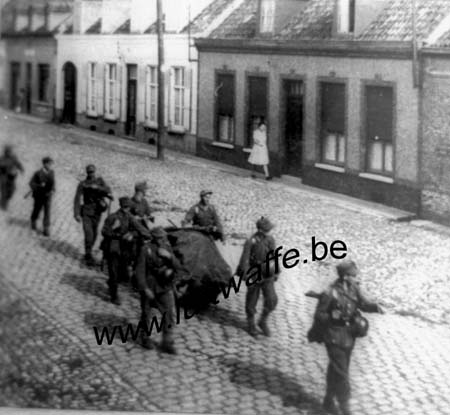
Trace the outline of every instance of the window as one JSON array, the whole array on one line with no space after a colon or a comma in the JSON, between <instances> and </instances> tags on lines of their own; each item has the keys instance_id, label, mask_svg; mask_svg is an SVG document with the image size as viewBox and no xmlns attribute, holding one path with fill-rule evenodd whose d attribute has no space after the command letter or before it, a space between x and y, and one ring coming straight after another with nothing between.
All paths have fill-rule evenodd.
<instances>
[{"instance_id":1,"label":"window","mask_svg":"<svg viewBox=\"0 0 450 415\"><path fill-rule=\"evenodd\" d=\"M47 64L38 64L38 100L42 102L49 102L49 90L50 70L50 66Z\"/></svg>"},{"instance_id":2,"label":"window","mask_svg":"<svg viewBox=\"0 0 450 415\"><path fill-rule=\"evenodd\" d=\"M260 19L260 32L262 33L273 32L274 23L275 5L275 0L261 0Z\"/></svg>"},{"instance_id":3,"label":"window","mask_svg":"<svg viewBox=\"0 0 450 415\"><path fill-rule=\"evenodd\" d=\"M185 72L183 67L177 67L173 69L173 92L174 106L173 119L172 119L174 127L182 127L185 125L184 112L185 90Z\"/></svg>"},{"instance_id":4,"label":"window","mask_svg":"<svg viewBox=\"0 0 450 415\"><path fill-rule=\"evenodd\" d=\"M337 31L340 33L353 33L355 28L355 0L338 0L338 22Z\"/></svg>"},{"instance_id":5,"label":"window","mask_svg":"<svg viewBox=\"0 0 450 415\"><path fill-rule=\"evenodd\" d=\"M216 79L215 97L216 99L216 140L221 142L230 143L234 143L234 127L235 123L234 118L234 96L235 92L234 75L228 74L219 74Z\"/></svg>"},{"instance_id":6,"label":"window","mask_svg":"<svg viewBox=\"0 0 450 415\"><path fill-rule=\"evenodd\" d=\"M148 66L146 72L146 113L145 113L147 124L157 126L158 118L157 108L158 96L158 72L156 66Z\"/></svg>"},{"instance_id":7,"label":"window","mask_svg":"<svg viewBox=\"0 0 450 415\"><path fill-rule=\"evenodd\" d=\"M378 86L366 86L366 122L367 144L367 164L368 170L377 173L391 175L393 171L393 144L392 140L393 132L393 91L392 87Z\"/></svg>"},{"instance_id":8,"label":"window","mask_svg":"<svg viewBox=\"0 0 450 415\"><path fill-rule=\"evenodd\" d=\"M92 62L88 62L88 90L87 105L87 109L88 115L97 115L97 101L96 68L96 64Z\"/></svg>"},{"instance_id":9,"label":"window","mask_svg":"<svg viewBox=\"0 0 450 415\"><path fill-rule=\"evenodd\" d=\"M253 143L252 142L253 131L257 128L258 124L261 119L267 123L267 80L265 77L257 76L250 76L248 79L248 102L247 125L247 134L246 147L251 147Z\"/></svg>"},{"instance_id":10,"label":"window","mask_svg":"<svg viewBox=\"0 0 450 415\"><path fill-rule=\"evenodd\" d=\"M321 155L321 160L326 163L337 164L344 164L346 151L345 122L346 115L345 112L346 105L345 98L345 84L328 82L322 82L320 85L321 92L320 99L320 123Z\"/></svg>"},{"instance_id":11,"label":"window","mask_svg":"<svg viewBox=\"0 0 450 415\"><path fill-rule=\"evenodd\" d=\"M117 64L106 64L105 67L105 117L114 119L118 119L118 89L117 85L118 81L117 70Z\"/></svg>"}]
</instances>

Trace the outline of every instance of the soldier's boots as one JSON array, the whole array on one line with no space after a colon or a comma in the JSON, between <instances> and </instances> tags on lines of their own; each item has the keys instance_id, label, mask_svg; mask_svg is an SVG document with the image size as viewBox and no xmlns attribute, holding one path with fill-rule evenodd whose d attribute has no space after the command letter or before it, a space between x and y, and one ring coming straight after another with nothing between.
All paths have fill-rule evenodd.
<instances>
[{"instance_id":1,"label":"soldier's boots","mask_svg":"<svg viewBox=\"0 0 450 415\"><path fill-rule=\"evenodd\" d=\"M258 333L258 330L257 330L254 317L248 317L248 331L251 336L256 337Z\"/></svg>"},{"instance_id":2,"label":"soldier's boots","mask_svg":"<svg viewBox=\"0 0 450 415\"><path fill-rule=\"evenodd\" d=\"M350 411L349 402L347 401L345 402L340 402L339 405L342 415L352 415L352 412Z\"/></svg>"},{"instance_id":3,"label":"soldier's boots","mask_svg":"<svg viewBox=\"0 0 450 415\"><path fill-rule=\"evenodd\" d=\"M86 265L92 267L97 265L95 258L93 257L91 253L86 253L84 258L85 260Z\"/></svg>"},{"instance_id":4,"label":"soldier's boots","mask_svg":"<svg viewBox=\"0 0 450 415\"><path fill-rule=\"evenodd\" d=\"M323 409L326 413L334 415L339 415L339 411L335 403L333 398L331 397L326 396L324 399L322 406Z\"/></svg>"},{"instance_id":5,"label":"soldier's boots","mask_svg":"<svg viewBox=\"0 0 450 415\"><path fill-rule=\"evenodd\" d=\"M258 323L258 325L266 337L270 337L271 336L271 332L267 324L267 316L262 316Z\"/></svg>"},{"instance_id":6,"label":"soldier's boots","mask_svg":"<svg viewBox=\"0 0 450 415\"><path fill-rule=\"evenodd\" d=\"M176 355L177 353L177 351L175 347L173 342L167 342L163 341L160 347L162 351L169 354Z\"/></svg>"},{"instance_id":7,"label":"soldier's boots","mask_svg":"<svg viewBox=\"0 0 450 415\"><path fill-rule=\"evenodd\" d=\"M49 228L44 228L43 235L47 237L50 237L50 232Z\"/></svg>"},{"instance_id":8,"label":"soldier's boots","mask_svg":"<svg viewBox=\"0 0 450 415\"><path fill-rule=\"evenodd\" d=\"M32 221L31 224L31 229L34 231L38 230L37 229L36 221Z\"/></svg>"},{"instance_id":9,"label":"soldier's boots","mask_svg":"<svg viewBox=\"0 0 450 415\"><path fill-rule=\"evenodd\" d=\"M154 346L149 337L141 330L140 334L141 340L141 345L146 349L150 350L154 349Z\"/></svg>"}]
</instances>

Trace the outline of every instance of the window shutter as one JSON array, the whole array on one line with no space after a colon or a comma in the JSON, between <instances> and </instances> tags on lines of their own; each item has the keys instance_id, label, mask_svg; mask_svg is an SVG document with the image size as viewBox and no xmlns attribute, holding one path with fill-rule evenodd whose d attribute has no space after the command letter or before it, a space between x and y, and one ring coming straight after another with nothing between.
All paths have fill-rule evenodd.
<instances>
[{"instance_id":1,"label":"window shutter","mask_svg":"<svg viewBox=\"0 0 450 415\"><path fill-rule=\"evenodd\" d=\"M89 62L87 62L83 65L81 65L82 70L80 71L82 72L81 77L82 83L81 81L80 96L80 103L79 107L82 113L87 113L88 103L88 93L89 71Z\"/></svg>"},{"instance_id":2,"label":"window shutter","mask_svg":"<svg viewBox=\"0 0 450 415\"><path fill-rule=\"evenodd\" d=\"M143 87L144 91L144 118L145 122L149 122L150 108L150 96L149 92L150 74L150 67L146 64L145 71L145 82Z\"/></svg>"},{"instance_id":3,"label":"window shutter","mask_svg":"<svg viewBox=\"0 0 450 415\"><path fill-rule=\"evenodd\" d=\"M173 103L173 97L172 88L174 72L172 67L171 69L165 73L164 80L165 97L164 110L164 122L167 127L170 124L172 124L173 114L173 109L172 111Z\"/></svg>"},{"instance_id":4,"label":"window shutter","mask_svg":"<svg viewBox=\"0 0 450 415\"><path fill-rule=\"evenodd\" d=\"M136 123L142 122L146 120L146 113L145 115L146 107L145 102L146 98L146 94L147 82L146 84L147 76L147 66L142 66L142 65L137 67L137 98L136 119Z\"/></svg>"},{"instance_id":5,"label":"window shutter","mask_svg":"<svg viewBox=\"0 0 450 415\"><path fill-rule=\"evenodd\" d=\"M190 130L192 114L191 107L191 100L192 80L193 72L191 68L185 68L185 79L184 102L184 126L188 131Z\"/></svg>"},{"instance_id":6,"label":"window shutter","mask_svg":"<svg viewBox=\"0 0 450 415\"><path fill-rule=\"evenodd\" d=\"M96 72L95 74L96 78L95 82L96 88L95 95L96 93L96 113L100 115L103 111L103 97L104 79L103 81L104 70L101 63L96 63Z\"/></svg>"},{"instance_id":7,"label":"window shutter","mask_svg":"<svg viewBox=\"0 0 450 415\"><path fill-rule=\"evenodd\" d=\"M121 116L122 88L122 67L120 64L116 64L116 81L115 85L116 89L115 97L115 101L114 116L118 118L117 119L121 120Z\"/></svg>"},{"instance_id":8,"label":"window shutter","mask_svg":"<svg viewBox=\"0 0 450 415\"><path fill-rule=\"evenodd\" d=\"M104 99L103 114L105 115L109 114L109 99L110 93L109 89L108 74L109 64L105 64L103 69L104 77L103 83L104 87Z\"/></svg>"}]
</instances>

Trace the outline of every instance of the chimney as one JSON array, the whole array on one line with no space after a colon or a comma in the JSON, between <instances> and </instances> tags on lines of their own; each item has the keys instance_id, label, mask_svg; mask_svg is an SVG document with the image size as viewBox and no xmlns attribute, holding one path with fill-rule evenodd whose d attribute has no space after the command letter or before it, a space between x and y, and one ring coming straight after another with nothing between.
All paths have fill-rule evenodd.
<instances>
[{"instance_id":1,"label":"chimney","mask_svg":"<svg viewBox=\"0 0 450 415\"><path fill-rule=\"evenodd\" d=\"M369 25L389 3L389 0L335 0L333 27L333 34L338 37L356 37L362 33Z\"/></svg>"},{"instance_id":2,"label":"chimney","mask_svg":"<svg viewBox=\"0 0 450 415\"><path fill-rule=\"evenodd\" d=\"M101 14L102 22L102 26L101 33L112 33L120 27L126 20L130 19L132 0L103 0L102 5L102 10Z\"/></svg>"},{"instance_id":3,"label":"chimney","mask_svg":"<svg viewBox=\"0 0 450 415\"><path fill-rule=\"evenodd\" d=\"M73 34L82 34L97 21L101 18L102 8L102 0L75 0L73 8Z\"/></svg>"},{"instance_id":4,"label":"chimney","mask_svg":"<svg viewBox=\"0 0 450 415\"><path fill-rule=\"evenodd\" d=\"M130 21L130 33L143 33L151 25L156 21L156 0L132 0L131 6Z\"/></svg>"}]
</instances>

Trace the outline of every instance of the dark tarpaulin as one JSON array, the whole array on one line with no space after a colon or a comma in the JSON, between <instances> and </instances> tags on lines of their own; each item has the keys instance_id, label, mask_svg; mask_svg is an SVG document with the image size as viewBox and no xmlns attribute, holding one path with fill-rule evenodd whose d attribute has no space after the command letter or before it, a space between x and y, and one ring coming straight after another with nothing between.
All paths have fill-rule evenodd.
<instances>
[{"instance_id":1,"label":"dark tarpaulin","mask_svg":"<svg viewBox=\"0 0 450 415\"><path fill-rule=\"evenodd\" d=\"M188 281L188 289L182 299L183 304L194 308L205 308L212 302L214 302L221 290L221 285L228 285L229 281L232 276L232 271L230 267L224 259L212 239L202 232L190 229L166 228L167 233L175 254L181 262L186 272L181 278Z\"/></svg>"}]
</instances>

